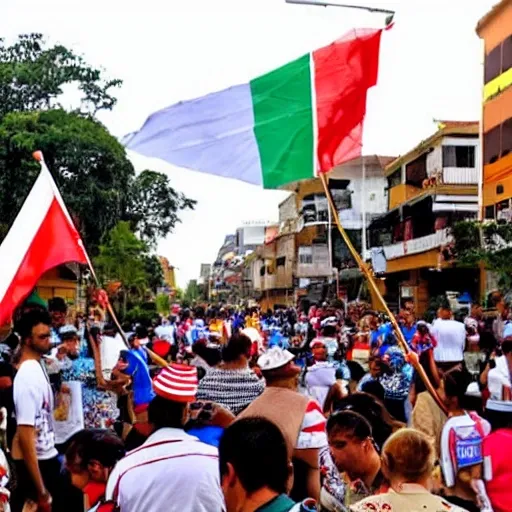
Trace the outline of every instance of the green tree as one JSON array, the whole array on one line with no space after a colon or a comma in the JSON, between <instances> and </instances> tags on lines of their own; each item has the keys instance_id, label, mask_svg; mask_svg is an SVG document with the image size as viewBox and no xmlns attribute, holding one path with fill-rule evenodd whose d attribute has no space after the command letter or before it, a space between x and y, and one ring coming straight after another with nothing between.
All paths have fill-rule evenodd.
<instances>
[{"instance_id":1,"label":"green tree","mask_svg":"<svg viewBox=\"0 0 512 512\"><path fill-rule=\"evenodd\" d=\"M196 301L201 298L201 289L198 284L196 280L190 280L187 284L184 295L183 301L189 304L193 304Z\"/></svg>"},{"instance_id":2,"label":"green tree","mask_svg":"<svg viewBox=\"0 0 512 512\"><path fill-rule=\"evenodd\" d=\"M11 47L0 38L0 241L2 240L20 208L40 169L31 156L33 151L41 149L91 256L96 255L102 238L120 221L129 221L134 232L138 232L147 244L154 246L158 237L164 237L171 232L182 208L192 208L195 203L173 189L165 175L147 170L137 177L123 147L94 116L99 110L112 109L116 100L111 91L122 83L118 80L104 80L101 71L89 66L82 58L63 46L48 47L40 34L21 35ZM76 86L82 94L80 105L69 113L61 109L60 102L64 86ZM143 185L148 185L149 191L144 190Z\"/></svg>"},{"instance_id":3,"label":"green tree","mask_svg":"<svg viewBox=\"0 0 512 512\"><path fill-rule=\"evenodd\" d=\"M142 298L147 287L148 277L145 267L145 260L147 248L145 244L137 238L131 230L128 222L119 222L108 234L99 248L99 254L94 261L99 276L103 284L117 280L121 283L122 307L122 317L125 317L128 301L138 300Z\"/></svg>"},{"instance_id":4,"label":"green tree","mask_svg":"<svg viewBox=\"0 0 512 512\"><path fill-rule=\"evenodd\" d=\"M39 165L31 156L33 149L42 150L49 168L78 227L89 251L94 255L103 235L127 215L128 199L135 174L132 164L126 157L124 147L96 120L60 110L51 110L40 112L10 113L0 120L0 218L5 225L12 223L36 178L39 172Z\"/></svg>"},{"instance_id":5,"label":"green tree","mask_svg":"<svg viewBox=\"0 0 512 512\"><path fill-rule=\"evenodd\" d=\"M4 39L0 39L0 117L15 111L27 111L56 108L61 108L59 101L64 85L75 84L81 93L81 101L77 111L94 115L101 110L112 110L117 100L111 93L112 89L120 86L122 82L118 79L104 80L101 70L89 66L82 57L61 45L47 46L42 34L33 33L19 36L17 41L10 46L6 45Z\"/></svg>"},{"instance_id":6,"label":"green tree","mask_svg":"<svg viewBox=\"0 0 512 512\"><path fill-rule=\"evenodd\" d=\"M145 271L148 277L148 287L152 292L156 294L159 288L164 287L164 274L158 256L154 255L146 255L144 258L144 263Z\"/></svg>"},{"instance_id":7,"label":"green tree","mask_svg":"<svg viewBox=\"0 0 512 512\"><path fill-rule=\"evenodd\" d=\"M142 240L152 245L160 237L165 237L172 229L179 220L178 214L180 210L194 208L196 202L177 192L171 187L169 178L164 174L149 170L143 170L136 178L131 189L131 195L129 203L129 217Z\"/></svg>"},{"instance_id":8,"label":"green tree","mask_svg":"<svg viewBox=\"0 0 512 512\"><path fill-rule=\"evenodd\" d=\"M170 299L168 294L166 293L162 293L157 295L155 300L157 312L162 315L169 315L170 309Z\"/></svg>"},{"instance_id":9,"label":"green tree","mask_svg":"<svg viewBox=\"0 0 512 512\"><path fill-rule=\"evenodd\" d=\"M454 247L457 263L462 266L474 267L482 263L486 269L497 273L499 277L499 284L502 291L509 292L512 288L512 224L506 223L489 222L483 223L469 220L455 223L452 229L454 240Z\"/></svg>"}]
</instances>

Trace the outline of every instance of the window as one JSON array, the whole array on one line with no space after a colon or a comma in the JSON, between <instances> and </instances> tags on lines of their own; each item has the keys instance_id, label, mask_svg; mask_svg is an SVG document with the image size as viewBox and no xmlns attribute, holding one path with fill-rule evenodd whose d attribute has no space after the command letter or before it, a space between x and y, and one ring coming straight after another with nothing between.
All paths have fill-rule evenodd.
<instances>
[{"instance_id":1,"label":"window","mask_svg":"<svg viewBox=\"0 0 512 512\"><path fill-rule=\"evenodd\" d=\"M302 205L302 213L305 224L319 222L328 222L328 204L327 199L324 194L311 194L303 198Z\"/></svg>"},{"instance_id":2,"label":"window","mask_svg":"<svg viewBox=\"0 0 512 512\"><path fill-rule=\"evenodd\" d=\"M495 207L496 206L493 205L485 207L485 219L494 219L495 217Z\"/></svg>"},{"instance_id":3,"label":"window","mask_svg":"<svg viewBox=\"0 0 512 512\"><path fill-rule=\"evenodd\" d=\"M395 171L387 178L388 182L388 188L391 188L400 184L401 184L401 177L402 171L401 173L401 168L400 168Z\"/></svg>"},{"instance_id":4,"label":"window","mask_svg":"<svg viewBox=\"0 0 512 512\"><path fill-rule=\"evenodd\" d=\"M486 164L493 163L500 158L501 148L501 136L500 138L501 127L497 126L485 134L484 135L484 163Z\"/></svg>"},{"instance_id":5,"label":"window","mask_svg":"<svg viewBox=\"0 0 512 512\"><path fill-rule=\"evenodd\" d=\"M496 187L496 194L502 194L504 193L504 189L503 185L499 184Z\"/></svg>"},{"instance_id":6,"label":"window","mask_svg":"<svg viewBox=\"0 0 512 512\"><path fill-rule=\"evenodd\" d=\"M276 267L285 266L286 257L280 257L276 259Z\"/></svg>"},{"instance_id":7,"label":"window","mask_svg":"<svg viewBox=\"0 0 512 512\"><path fill-rule=\"evenodd\" d=\"M427 154L425 153L412 162L406 165L406 183L417 187L421 187L424 180L427 178L426 161Z\"/></svg>"},{"instance_id":8,"label":"window","mask_svg":"<svg viewBox=\"0 0 512 512\"><path fill-rule=\"evenodd\" d=\"M443 167L470 168L475 168L475 150L474 146L443 146Z\"/></svg>"},{"instance_id":9,"label":"window","mask_svg":"<svg viewBox=\"0 0 512 512\"><path fill-rule=\"evenodd\" d=\"M485 58L485 83L489 82L501 74L502 54L502 44L500 44L490 52Z\"/></svg>"},{"instance_id":10,"label":"window","mask_svg":"<svg viewBox=\"0 0 512 512\"><path fill-rule=\"evenodd\" d=\"M310 246L302 246L298 248L298 256L299 264L313 264L313 248Z\"/></svg>"},{"instance_id":11,"label":"window","mask_svg":"<svg viewBox=\"0 0 512 512\"><path fill-rule=\"evenodd\" d=\"M512 118L508 118L501 126L501 149L500 156L503 157L510 153L512 150Z\"/></svg>"},{"instance_id":12,"label":"window","mask_svg":"<svg viewBox=\"0 0 512 512\"><path fill-rule=\"evenodd\" d=\"M506 71L512 67L512 36L508 36L502 43L502 66L501 71L502 73Z\"/></svg>"}]
</instances>

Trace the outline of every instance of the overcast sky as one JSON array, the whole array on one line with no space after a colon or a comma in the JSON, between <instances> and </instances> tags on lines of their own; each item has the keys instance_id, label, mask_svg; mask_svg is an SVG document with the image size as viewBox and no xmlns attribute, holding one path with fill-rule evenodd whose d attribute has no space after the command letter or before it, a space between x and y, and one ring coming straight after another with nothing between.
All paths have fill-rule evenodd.
<instances>
[{"instance_id":1,"label":"overcast sky","mask_svg":"<svg viewBox=\"0 0 512 512\"><path fill-rule=\"evenodd\" d=\"M119 101L113 112L102 114L101 119L117 137L139 128L150 113L174 103L247 81L308 51L327 44L355 26L383 26L383 16L342 9L287 5L284 0L149 0L133 2L129 0L0 0L0 35L11 39L20 33L41 32L51 41L63 44L84 55L91 64L105 68L109 76L122 79L124 84L118 95ZM482 46L475 32L476 21L498 0L352 0L346 1L396 10L395 28L385 34L382 45L379 84L370 92L363 152L396 155L406 152L436 129L432 119L479 120L482 77ZM277 206L287 193L266 191L253 186L177 168L160 161L129 154L137 170L148 168L168 173L175 187L199 202L196 210L182 215L182 223L157 249L176 266L180 286L199 275L200 263L213 261L225 236L247 219L277 220Z\"/></svg>"}]
</instances>

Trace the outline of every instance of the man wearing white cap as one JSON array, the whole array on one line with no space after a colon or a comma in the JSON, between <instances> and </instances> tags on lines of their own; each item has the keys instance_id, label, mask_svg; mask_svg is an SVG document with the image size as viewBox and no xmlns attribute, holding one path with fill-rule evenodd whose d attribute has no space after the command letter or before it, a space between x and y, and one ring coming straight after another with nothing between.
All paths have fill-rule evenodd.
<instances>
[{"instance_id":1,"label":"man wearing white cap","mask_svg":"<svg viewBox=\"0 0 512 512\"><path fill-rule=\"evenodd\" d=\"M249 405L237 418L262 417L271 421L279 427L285 438L287 444L289 456L294 461L294 487L291 494L292 499L299 501L309 497L318 499L320 493L319 450L327 446L327 438L325 430L326 420L318 403L314 400L300 394L297 390L299 382L300 368L293 363L294 356L288 351L274 346L258 359L258 364L266 381L267 386L264 392Z\"/></svg>"},{"instance_id":2,"label":"man wearing white cap","mask_svg":"<svg viewBox=\"0 0 512 512\"><path fill-rule=\"evenodd\" d=\"M224 507L224 501L220 487L218 469L218 452L216 448L202 443L195 437L187 435L182 428L186 419L188 403L194 401L197 390L197 368L189 366L172 364L160 373L153 381L153 387L157 396L150 402L148 412L149 421L154 431L141 447L129 453L117 465L109 479L105 498L113 505L117 505L122 512L178 512L189 511L200 512L221 511Z\"/></svg>"}]
</instances>

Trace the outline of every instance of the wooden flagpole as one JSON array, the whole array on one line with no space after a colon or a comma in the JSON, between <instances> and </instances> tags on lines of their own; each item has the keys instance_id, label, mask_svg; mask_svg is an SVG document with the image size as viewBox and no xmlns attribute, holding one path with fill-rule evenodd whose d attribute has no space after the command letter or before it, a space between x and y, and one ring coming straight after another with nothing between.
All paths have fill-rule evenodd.
<instances>
[{"instance_id":1,"label":"wooden flagpole","mask_svg":"<svg viewBox=\"0 0 512 512\"><path fill-rule=\"evenodd\" d=\"M381 294L374 277L373 273L362 259L350 240L340 221L339 217L327 180L325 173L320 173L320 177L331 211L335 224L352 256L366 279L370 287L383 306L385 312L390 320L399 345L402 350L407 356L411 351L405 339L397 321ZM429 379L424 369L417 358L412 364L420 376L426 387L440 408L446 413L446 408Z\"/></svg>"}]
</instances>

